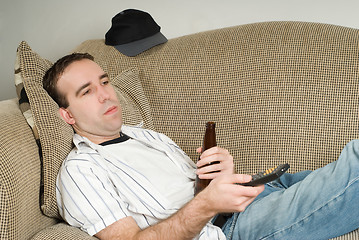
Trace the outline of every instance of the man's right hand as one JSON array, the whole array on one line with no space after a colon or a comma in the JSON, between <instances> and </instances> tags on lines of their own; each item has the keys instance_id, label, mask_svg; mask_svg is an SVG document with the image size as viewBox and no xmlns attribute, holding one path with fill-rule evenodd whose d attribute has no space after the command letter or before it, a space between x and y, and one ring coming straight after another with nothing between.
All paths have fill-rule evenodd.
<instances>
[{"instance_id":1,"label":"man's right hand","mask_svg":"<svg viewBox=\"0 0 359 240\"><path fill-rule=\"evenodd\" d=\"M244 187L235 183L243 183L248 182L252 179L250 175L240 174L232 174L230 175L226 175L220 176L212 180L210 184L195 197L203 198L203 201L207 201L210 208L212 208L208 210L213 212L213 216L219 213L228 212L240 212L244 211L247 206L264 190L264 185L259 186L255 187Z\"/></svg>"}]
</instances>

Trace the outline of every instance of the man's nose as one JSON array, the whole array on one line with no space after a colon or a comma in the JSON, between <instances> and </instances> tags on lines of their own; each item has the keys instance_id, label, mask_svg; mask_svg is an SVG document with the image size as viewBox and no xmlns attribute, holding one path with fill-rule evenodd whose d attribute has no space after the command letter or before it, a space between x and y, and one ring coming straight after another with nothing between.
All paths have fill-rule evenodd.
<instances>
[{"instance_id":1,"label":"man's nose","mask_svg":"<svg viewBox=\"0 0 359 240\"><path fill-rule=\"evenodd\" d=\"M99 87L97 91L98 95L99 102L102 102L100 103L104 102L109 99L110 95L106 89L102 87Z\"/></svg>"}]
</instances>

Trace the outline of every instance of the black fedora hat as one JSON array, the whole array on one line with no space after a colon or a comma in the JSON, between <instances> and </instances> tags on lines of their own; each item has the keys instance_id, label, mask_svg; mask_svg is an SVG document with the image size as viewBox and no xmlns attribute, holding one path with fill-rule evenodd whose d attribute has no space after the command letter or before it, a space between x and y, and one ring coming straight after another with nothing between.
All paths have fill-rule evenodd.
<instances>
[{"instance_id":1,"label":"black fedora hat","mask_svg":"<svg viewBox=\"0 0 359 240\"><path fill-rule=\"evenodd\" d=\"M105 44L113 46L119 51L124 54L128 56L135 56L157 45L167 42L167 38L160 32L160 27L148 13L138 10L132 9L128 9L119 13L112 18L112 26L105 35Z\"/></svg>"}]
</instances>

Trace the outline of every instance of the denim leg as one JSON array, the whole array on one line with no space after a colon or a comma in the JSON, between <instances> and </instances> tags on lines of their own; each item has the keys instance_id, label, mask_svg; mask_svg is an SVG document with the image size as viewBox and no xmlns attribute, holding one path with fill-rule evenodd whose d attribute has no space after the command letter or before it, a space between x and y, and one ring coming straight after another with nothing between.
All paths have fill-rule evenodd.
<instances>
[{"instance_id":1,"label":"denim leg","mask_svg":"<svg viewBox=\"0 0 359 240\"><path fill-rule=\"evenodd\" d=\"M223 227L224 232L228 239L238 240L263 239L327 239L341 235L354 230L359 227L359 185L358 181L359 177L359 139L349 142L343 150L338 160L312 172L303 172L291 175L285 174L280 180L267 185L265 191L243 212L239 214L234 214Z\"/></svg>"},{"instance_id":2,"label":"denim leg","mask_svg":"<svg viewBox=\"0 0 359 240\"><path fill-rule=\"evenodd\" d=\"M286 189L295 184L298 182L302 181L307 175L309 175L312 171L307 170L307 171L298 172L294 174L284 173L280 178L269 183L265 185L265 189L264 190L255 200L256 201L276 191L278 191Z\"/></svg>"},{"instance_id":3,"label":"denim leg","mask_svg":"<svg viewBox=\"0 0 359 240\"><path fill-rule=\"evenodd\" d=\"M307 175L311 173L311 171L303 171L294 174L284 173L280 178L269 183L265 185L265 188L263 192L259 195L257 197L254 201L255 202L259 200L276 191L284 190L285 189L304 179ZM225 234L227 239L238 239L233 237L232 238L235 227L236 227L237 219L240 213L234 213L232 217L229 219L227 221L222 228L222 229Z\"/></svg>"}]
</instances>

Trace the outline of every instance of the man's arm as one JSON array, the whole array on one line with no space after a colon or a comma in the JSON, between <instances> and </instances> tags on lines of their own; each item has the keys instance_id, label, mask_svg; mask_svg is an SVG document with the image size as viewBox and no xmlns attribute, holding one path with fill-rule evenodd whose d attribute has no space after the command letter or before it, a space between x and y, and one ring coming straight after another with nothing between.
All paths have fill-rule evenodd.
<instances>
[{"instance_id":1,"label":"man's arm","mask_svg":"<svg viewBox=\"0 0 359 240\"><path fill-rule=\"evenodd\" d=\"M96 236L101 239L149 239L158 240L165 239L163 240L172 239L193 239L211 218L211 212L206 212L198 211L201 206L195 206L198 204L203 204L203 201L199 201L194 199L175 214L163 221L142 231L138 226L132 217L127 217L124 219L118 221L99 232Z\"/></svg>"},{"instance_id":2,"label":"man's arm","mask_svg":"<svg viewBox=\"0 0 359 240\"><path fill-rule=\"evenodd\" d=\"M176 213L167 219L162 221L155 225L142 230L138 226L132 217L127 217L116 222L97 233L96 236L101 239L155 239L171 239L176 240L191 239L195 237L212 217L221 212L241 212L247 207L264 188L263 186L257 187L244 187L233 183L239 183L248 182L252 178L248 175L233 174L220 176L213 180L208 187L201 192L187 204Z\"/></svg>"}]
</instances>

